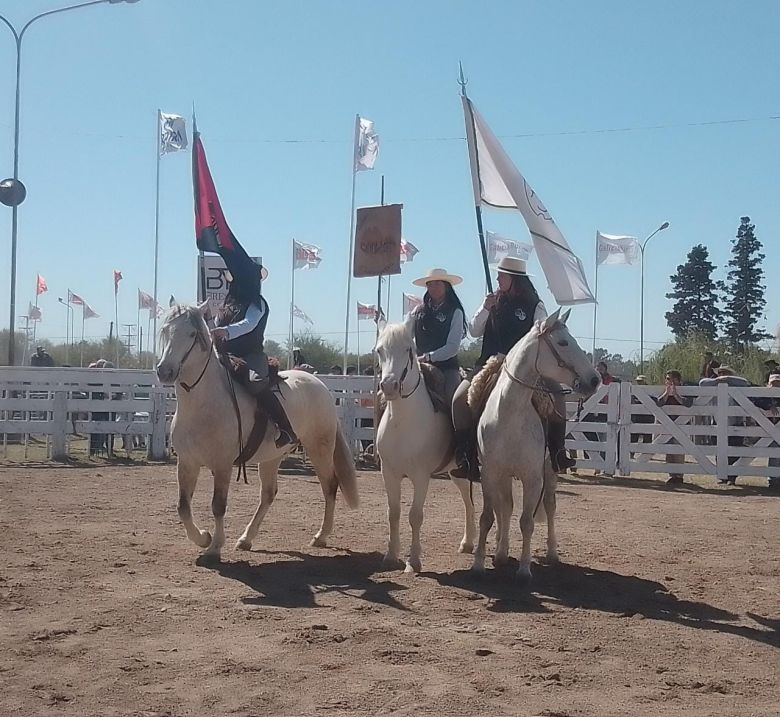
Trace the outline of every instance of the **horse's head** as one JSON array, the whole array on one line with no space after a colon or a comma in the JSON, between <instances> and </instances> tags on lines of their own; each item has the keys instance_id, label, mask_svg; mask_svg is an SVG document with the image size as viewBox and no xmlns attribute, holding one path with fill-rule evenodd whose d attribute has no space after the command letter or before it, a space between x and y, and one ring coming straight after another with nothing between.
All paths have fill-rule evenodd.
<instances>
[{"instance_id":1,"label":"horse's head","mask_svg":"<svg viewBox=\"0 0 780 717\"><path fill-rule=\"evenodd\" d=\"M205 302L197 306L176 305L170 310L161 328L161 335L164 347L161 357L156 367L156 372L160 381L167 384L172 384L182 379L183 375L195 374L199 368L196 364L189 371L189 365L194 349L198 349L195 355L203 357L202 351L211 351L211 344L205 318L209 305Z\"/></svg>"},{"instance_id":2,"label":"horse's head","mask_svg":"<svg viewBox=\"0 0 780 717\"><path fill-rule=\"evenodd\" d=\"M559 309L549 317L535 326L539 336L539 346L536 362L536 368L541 375L558 383L567 385L586 398L596 392L600 382L600 377L592 366L587 356L567 328L566 323L569 317L570 309L561 315Z\"/></svg>"},{"instance_id":3,"label":"horse's head","mask_svg":"<svg viewBox=\"0 0 780 717\"><path fill-rule=\"evenodd\" d=\"M379 385L387 400L391 401L401 397L403 393L404 382L410 375L419 370L412 336L404 324L386 324L381 329L375 349L378 358L381 379Z\"/></svg>"}]
</instances>

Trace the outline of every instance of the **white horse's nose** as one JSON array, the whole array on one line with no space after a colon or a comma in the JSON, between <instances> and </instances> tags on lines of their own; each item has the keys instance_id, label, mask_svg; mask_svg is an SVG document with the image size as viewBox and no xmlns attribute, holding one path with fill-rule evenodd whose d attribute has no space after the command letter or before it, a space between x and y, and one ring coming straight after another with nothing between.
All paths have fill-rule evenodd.
<instances>
[{"instance_id":1,"label":"white horse's nose","mask_svg":"<svg viewBox=\"0 0 780 717\"><path fill-rule=\"evenodd\" d=\"M398 393L399 389L399 381L392 376L388 376L383 378L380 382L380 387L386 396L394 396Z\"/></svg>"},{"instance_id":2,"label":"white horse's nose","mask_svg":"<svg viewBox=\"0 0 780 717\"><path fill-rule=\"evenodd\" d=\"M174 377L174 373L173 369L161 361L156 368L156 373L159 380L163 383L173 383Z\"/></svg>"}]
</instances>

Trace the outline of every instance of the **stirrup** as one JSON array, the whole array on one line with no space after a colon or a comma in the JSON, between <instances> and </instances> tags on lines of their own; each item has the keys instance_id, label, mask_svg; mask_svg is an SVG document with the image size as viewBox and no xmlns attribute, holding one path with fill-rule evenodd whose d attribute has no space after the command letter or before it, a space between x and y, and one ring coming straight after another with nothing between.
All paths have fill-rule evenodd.
<instances>
[{"instance_id":1,"label":"stirrup","mask_svg":"<svg viewBox=\"0 0 780 717\"><path fill-rule=\"evenodd\" d=\"M288 445L293 445L298 444L299 440L295 434L292 434L286 430L279 428L279 435L275 441L275 445L278 449Z\"/></svg>"}]
</instances>

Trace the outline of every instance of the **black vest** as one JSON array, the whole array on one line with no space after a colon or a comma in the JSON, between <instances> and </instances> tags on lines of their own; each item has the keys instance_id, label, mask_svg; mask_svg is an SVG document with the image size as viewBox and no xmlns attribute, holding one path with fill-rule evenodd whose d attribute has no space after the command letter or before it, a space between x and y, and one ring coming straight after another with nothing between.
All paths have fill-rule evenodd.
<instances>
[{"instance_id":1,"label":"black vest","mask_svg":"<svg viewBox=\"0 0 780 717\"><path fill-rule=\"evenodd\" d=\"M430 307L419 306L414 309L414 335L415 343L418 354L428 353L440 348L446 344L450 331L454 313L458 307L447 303L436 309ZM458 368L457 356L445 360L432 363L440 369Z\"/></svg>"},{"instance_id":2,"label":"black vest","mask_svg":"<svg viewBox=\"0 0 780 717\"><path fill-rule=\"evenodd\" d=\"M534 324L534 315L539 302L536 302L532 305L525 303L518 299L511 299L491 308L483 337L481 355L474 369L480 369L489 358L499 353L508 354L512 347L530 331Z\"/></svg>"},{"instance_id":3,"label":"black vest","mask_svg":"<svg viewBox=\"0 0 780 717\"><path fill-rule=\"evenodd\" d=\"M226 352L238 357L243 357L263 351L264 334L268 318L269 310L268 304L263 297L259 297L256 303L265 312L258 325L250 332L226 342ZM227 326L244 319L249 306L248 303L231 300L225 302L219 311L215 322L216 326Z\"/></svg>"}]
</instances>

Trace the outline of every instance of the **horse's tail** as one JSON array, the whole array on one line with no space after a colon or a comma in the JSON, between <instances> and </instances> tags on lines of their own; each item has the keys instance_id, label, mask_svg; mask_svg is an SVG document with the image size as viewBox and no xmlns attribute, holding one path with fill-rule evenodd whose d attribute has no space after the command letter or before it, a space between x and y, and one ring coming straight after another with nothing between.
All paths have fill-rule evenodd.
<instances>
[{"instance_id":1,"label":"horse's tail","mask_svg":"<svg viewBox=\"0 0 780 717\"><path fill-rule=\"evenodd\" d=\"M351 508L357 508L359 504L359 499L354 461L351 452L344 435L340 422L337 422L337 430L333 458L335 477L347 504Z\"/></svg>"}]
</instances>

